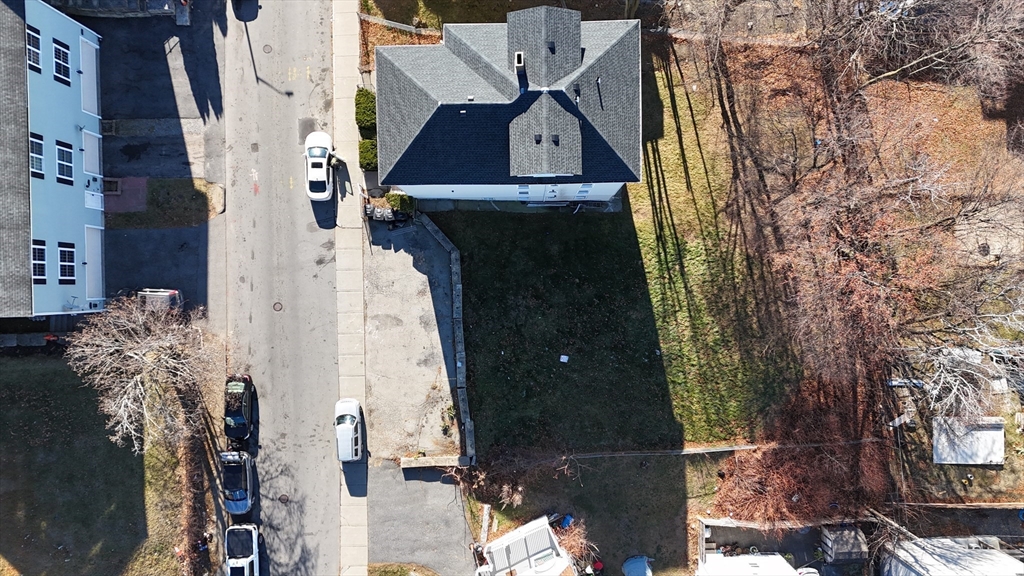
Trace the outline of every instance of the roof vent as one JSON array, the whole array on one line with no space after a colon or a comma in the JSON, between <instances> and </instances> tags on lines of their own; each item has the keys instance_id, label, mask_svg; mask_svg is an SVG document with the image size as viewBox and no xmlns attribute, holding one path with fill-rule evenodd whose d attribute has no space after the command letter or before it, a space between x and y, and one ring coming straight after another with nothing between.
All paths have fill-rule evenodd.
<instances>
[{"instance_id":1,"label":"roof vent","mask_svg":"<svg viewBox=\"0 0 1024 576\"><path fill-rule=\"evenodd\" d=\"M557 134L553 134L551 138L552 142L555 146L559 146L559 135Z\"/></svg>"},{"instance_id":2,"label":"roof vent","mask_svg":"<svg viewBox=\"0 0 1024 576\"><path fill-rule=\"evenodd\" d=\"M534 136L535 144L540 144L542 141L542 136L540 133L536 133Z\"/></svg>"},{"instance_id":3,"label":"roof vent","mask_svg":"<svg viewBox=\"0 0 1024 576\"><path fill-rule=\"evenodd\" d=\"M552 41L547 41L547 47L549 51L553 54L556 52L555 43Z\"/></svg>"},{"instance_id":4,"label":"roof vent","mask_svg":"<svg viewBox=\"0 0 1024 576\"><path fill-rule=\"evenodd\" d=\"M516 73L521 73L525 72L525 63L524 52L516 51L514 58L514 67Z\"/></svg>"},{"instance_id":5,"label":"roof vent","mask_svg":"<svg viewBox=\"0 0 1024 576\"><path fill-rule=\"evenodd\" d=\"M460 110L460 115L466 115L466 110L462 109L464 110Z\"/></svg>"},{"instance_id":6,"label":"roof vent","mask_svg":"<svg viewBox=\"0 0 1024 576\"><path fill-rule=\"evenodd\" d=\"M573 84L573 89L577 97L580 93L580 86L579 82L577 82Z\"/></svg>"},{"instance_id":7,"label":"roof vent","mask_svg":"<svg viewBox=\"0 0 1024 576\"><path fill-rule=\"evenodd\" d=\"M470 102L474 101L475 97L476 96L470 95L467 98Z\"/></svg>"}]
</instances>

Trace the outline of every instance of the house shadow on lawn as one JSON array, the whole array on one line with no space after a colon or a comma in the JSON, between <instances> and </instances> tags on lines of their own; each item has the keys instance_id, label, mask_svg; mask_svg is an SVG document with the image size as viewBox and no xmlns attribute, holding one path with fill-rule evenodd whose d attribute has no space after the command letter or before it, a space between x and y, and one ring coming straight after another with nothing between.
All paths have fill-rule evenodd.
<instances>
[{"instance_id":1,"label":"house shadow on lawn","mask_svg":"<svg viewBox=\"0 0 1024 576\"><path fill-rule=\"evenodd\" d=\"M576 453L681 448L684 430L675 416L654 315L627 197L622 212L613 214L565 213L443 212L430 216L461 251L468 388L480 467L508 470L507 459L534 462L513 472L509 480L524 486L526 504L519 513L507 510L514 524L546 511L572 512L585 520L595 543L612 551L610 558L619 561L620 534L634 525L653 527L633 535L629 550L653 556L664 551L667 565L686 566L686 507L657 501L662 493L686 494L685 461L658 464L662 490L655 495L632 482L634 474L648 472L638 459L586 477L583 482L598 482L602 490L578 492L571 481L544 482L550 475L532 473L547 466L534 460ZM655 509L660 510L657 518L644 518Z\"/></svg>"},{"instance_id":2,"label":"house shadow on lawn","mask_svg":"<svg viewBox=\"0 0 1024 576\"><path fill-rule=\"evenodd\" d=\"M102 415L98 414L96 391L86 388L60 357L33 356L22 358L0 358L0 494L0 519L0 573L6 563L19 574L82 575L137 574L128 567L139 555L154 551L143 543L155 535L148 533L143 457L133 456L129 448L119 448L108 440ZM150 565L151 569L175 569L176 561L169 549L163 562Z\"/></svg>"}]
</instances>

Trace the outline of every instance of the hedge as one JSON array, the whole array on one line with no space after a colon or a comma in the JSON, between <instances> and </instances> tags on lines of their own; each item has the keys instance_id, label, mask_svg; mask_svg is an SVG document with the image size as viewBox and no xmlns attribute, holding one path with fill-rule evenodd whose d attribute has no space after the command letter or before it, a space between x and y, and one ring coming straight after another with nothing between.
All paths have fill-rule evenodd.
<instances>
[{"instance_id":1,"label":"hedge","mask_svg":"<svg viewBox=\"0 0 1024 576\"><path fill-rule=\"evenodd\" d=\"M389 192L385 195L385 199L392 208L398 211L410 213L414 211L414 203L413 198L403 193L393 192Z\"/></svg>"},{"instance_id":2,"label":"hedge","mask_svg":"<svg viewBox=\"0 0 1024 576\"><path fill-rule=\"evenodd\" d=\"M358 87L355 96L355 119L362 135L366 139L375 137L376 129L376 100L375 93L365 88Z\"/></svg>"},{"instance_id":3,"label":"hedge","mask_svg":"<svg viewBox=\"0 0 1024 576\"><path fill-rule=\"evenodd\" d=\"M377 147L377 143L376 139L370 139L359 141L359 160L360 166L363 171L376 171L378 168Z\"/></svg>"}]
</instances>

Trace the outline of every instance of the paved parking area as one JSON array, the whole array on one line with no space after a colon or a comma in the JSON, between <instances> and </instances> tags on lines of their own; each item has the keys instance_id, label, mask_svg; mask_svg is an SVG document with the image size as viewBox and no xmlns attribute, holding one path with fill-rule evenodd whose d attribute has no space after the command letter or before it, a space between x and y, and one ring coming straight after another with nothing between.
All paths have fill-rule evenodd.
<instances>
[{"instance_id":1,"label":"paved parking area","mask_svg":"<svg viewBox=\"0 0 1024 576\"><path fill-rule=\"evenodd\" d=\"M445 419L451 415L455 373L452 335L450 257L422 226L410 224L390 232L381 222L369 222L371 242L364 245L364 275L366 370L366 405L369 455L376 459L391 459L417 455L459 455L459 427Z\"/></svg>"},{"instance_id":2,"label":"paved parking area","mask_svg":"<svg viewBox=\"0 0 1024 576\"><path fill-rule=\"evenodd\" d=\"M464 504L459 489L447 479L440 470L426 468L402 470L391 461L379 461L369 466L368 481L369 559L371 563L394 562L417 563L433 570L441 576L470 576L476 568L470 546L473 540L464 513Z\"/></svg>"},{"instance_id":3,"label":"paved parking area","mask_svg":"<svg viewBox=\"0 0 1024 576\"><path fill-rule=\"evenodd\" d=\"M452 336L450 256L422 226L412 224L389 232L382 222L370 222L367 231L371 239L363 248L363 266L365 315L367 444L369 457L367 476L368 555L370 562L415 562L446 576L465 576L475 571L470 535L460 490L437 469L400 469L394 459L421 453L428 455L457 455L459 451L458 427L443 420L452 405L455 374Z\"/></svg>"}]
</instances>

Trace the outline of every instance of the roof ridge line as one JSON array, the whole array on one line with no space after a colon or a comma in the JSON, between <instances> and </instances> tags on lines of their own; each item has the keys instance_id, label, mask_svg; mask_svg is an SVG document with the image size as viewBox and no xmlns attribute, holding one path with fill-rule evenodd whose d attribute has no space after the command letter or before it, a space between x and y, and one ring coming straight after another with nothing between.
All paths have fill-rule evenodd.
<instances>
[{"instance_id":1,"label":"roof ridge line","mask_svg":"<svg viewBox=\"0 0 1024 576\"><path fill-rule=\"evenodd\" d=\"M467 27L479 25L475 23L456 23L452 24L444 24L442 30L449 27L453 32L450 39L461 46L465 47L469 52L477 57L478 62L495 72L497 77L507 81L507 85L499 86L488 77L479 73L472 63L451 47L446 41L441 45L460 61L479 78L492 87L495 91L504 96L509 89L517 89L512 80L505 75L506 71L499 67L489 59L484 57L476 50L462 37L454 31L457 27L463 26ZM507 23L503 25L506 35L506 47L507 45ZM446 39L446 35L442 31L442 40Z\"/></svg>"}]
</instances>

